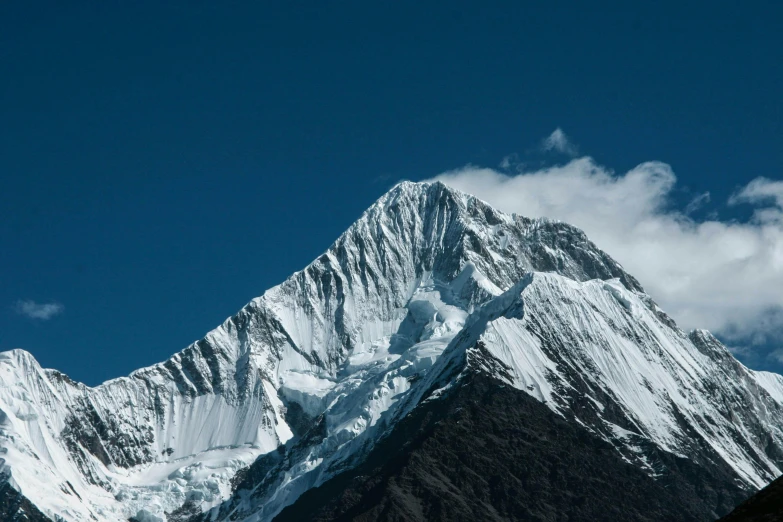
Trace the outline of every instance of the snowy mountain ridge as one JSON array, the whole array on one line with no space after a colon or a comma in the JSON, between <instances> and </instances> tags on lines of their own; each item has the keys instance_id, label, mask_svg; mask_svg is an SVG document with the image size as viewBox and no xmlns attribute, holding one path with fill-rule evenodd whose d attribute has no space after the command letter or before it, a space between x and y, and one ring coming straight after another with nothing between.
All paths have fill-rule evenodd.
<instances>
[{"instance_id":1,"label":"snowy mountain ridge","mask_svg":"<svg viewBox=\"0 0 783 522\"><path fill-rule=\"evenodd\" d=\"M0 474L50 519L163 521L202 516L203 520L269 520L303 493L360 462L379 439L423 401L436 400L468 372L482 371L532 396L613 444L625 459L655 475L661 472L658 451L729 470L743 488L757 489L779 475L783 460L783 377L746 369L708 332L683 333L649 298L636 280L577 229L563 223L504 215L480 200L437 183L402 183L374 203L318 260L253 301L204 338L164 362L90 389L56 371L43 369L22 350L0 353Z\"/></svg>"}]
</instances>

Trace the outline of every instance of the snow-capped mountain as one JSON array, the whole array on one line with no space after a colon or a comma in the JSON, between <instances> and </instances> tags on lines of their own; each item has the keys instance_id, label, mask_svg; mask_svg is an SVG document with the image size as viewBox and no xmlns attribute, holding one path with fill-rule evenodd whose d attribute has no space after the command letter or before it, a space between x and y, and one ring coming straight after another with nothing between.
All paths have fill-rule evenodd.
<instances>
[{"instance_id":1,"label":"snow-capped mountain","mask_svg":"<svg viewBox=\"0 0 783 522\"><path fill-rule=\"evenodd\" d=\"M744 368L708 331L682 332L624 269L571 225L502 214L479 200L438 183L400 183L368 209L320 258L250 303L207 336L165 362L89 389L58 372L41 369L30 354L19 350L0 353L0 466L10 504L20 506L23 499L49 519L80 520L270 520L305 493L361 463L396 425L423 406L446 397L471 375L481 374L529 395L563 418L611 445L620 457L654 479L667 473L668 457L685 459L751 493L779 475L783 460L783 377Z\"/></svg>"}]
</instances>

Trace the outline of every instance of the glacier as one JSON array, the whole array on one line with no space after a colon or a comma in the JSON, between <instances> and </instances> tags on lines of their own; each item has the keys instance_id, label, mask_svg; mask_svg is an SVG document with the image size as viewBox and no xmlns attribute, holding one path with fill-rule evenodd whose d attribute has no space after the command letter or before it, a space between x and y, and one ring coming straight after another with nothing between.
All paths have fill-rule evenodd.
<instances>
[{"instance_id":1,"label":"glacier","mask_svg":"<svg viewBox=\"0 0 783 522\"><path fill-rule=\"evenodd\" d=\"M308 490L357 465L394 425L424 402L438 400L471 372L482 372L537 399L559 414L611 443L622 457L655 477L662 472L658 450L703 464L720 461L731 469L737 485L752 492L779 476L783 465L783 376L746 369L708 331L683 332L624 269L575 227L555 221L503 214L480 200L441 184L401 182L378 200L316 261L254 300L199 341L163 362L91 389L54 370L42 369L30 354L20 349L0 354L0 476L52 520L84 521L269 520Z\"/></svg>"}]
</instances>

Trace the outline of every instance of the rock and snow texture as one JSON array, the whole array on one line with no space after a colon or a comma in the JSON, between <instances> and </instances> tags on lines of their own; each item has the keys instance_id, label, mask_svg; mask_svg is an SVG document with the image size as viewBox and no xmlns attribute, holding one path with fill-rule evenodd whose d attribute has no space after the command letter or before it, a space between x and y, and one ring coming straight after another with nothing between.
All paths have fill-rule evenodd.
<instances>
[{"instance_id":1,"label":"rock and snow texture","mask_svg":"<svg viewBox=\"0 0 783 522\"><path fill-rule=\"evenodd\" d=\"M718 458L733 469L739 485L758 489L780 474L783 457L783 407L780 401L781 381L772 374L750 371L734 359L728 350L706 331L682 332L641 292L627 289L616 280L579 282L556 274L531 273L501 296L494 299L470 316L460 337L440 359L420 389L421 396L407 398L412 405L434 389L435 398L460 381L460 375L473 371L488 373L547 404L553 411L573 420L615 445L627 460L649 471L654 476L662 471L650 457L652 445L671 454L705 462Z\"/></svg>"},{"instance_id":2,"label":"rock and snow texture","mask_svg":"<svg viewBox=\"0 0 783 522\"><path fill-rule=\"evenodd\" d=\"M228 358L210 363L201 357L208 351L220 360L227 353L215 354L221 338L213 332L204 343L198 358L193 347L162 364L91 389L75 383L59 373L41 369L29 353L17 350L0 354L0 446L0 466L13 485L45 513L68 520L122 520L141 514L163 518L163 512L173 512L187 500L206 505L218 504L230 490L229 482L236 471L291 437L287 426L278 420L282 406L275 390L254 371L241 372L239 360L229 363Z\"/></svg>"},{"instance_id":3,"label":"rock and snow texture","mask_svg":"<svg viewBox=\"0 0 783 522\"><path fill-rule=\"evenodd\" d=\"M618 264L569 224L504 215L481 201L437 183L402 183L383 196L318 259L257 299L204 338L167 361L90 389L57 372L41 369L30 355L20 350L0 354L0 474L48 516L70 520L177 520L206 511L205 519L268 520L304 492L360 462L378 439L422 400L435 399L468 371L484 371L529 394L611 442L627 460L658 474L653 448L701 461L723 459L743 486L757 489L779 474L783 459L783 378L743 368L708 332L682 333Z\"/></svg>"}]
</instances>

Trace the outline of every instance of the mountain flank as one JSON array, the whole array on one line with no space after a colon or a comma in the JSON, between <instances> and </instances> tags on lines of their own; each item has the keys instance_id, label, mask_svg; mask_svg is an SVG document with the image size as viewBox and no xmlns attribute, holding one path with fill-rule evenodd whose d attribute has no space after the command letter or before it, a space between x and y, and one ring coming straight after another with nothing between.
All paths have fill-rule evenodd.
<instances>
[{"instance_id":1,"label":"mountain flank","mask_svg":"<svg viewBox=\"0 0 783 522\"><path fill-rule=\"evenodd\" d=\"M469 378L444 399L426 403L398 424L387 438L378 445L362 465L307 492L273 519L277 522L316 521L498 521L526 520L531 521L713 521L748 495L732 482L729 470L711 474L687 460L660 454L669 460L665 476L653 478L628 462L607 442L559 416L527 394L483 374Z\"/></svg>"}]
</instances>

